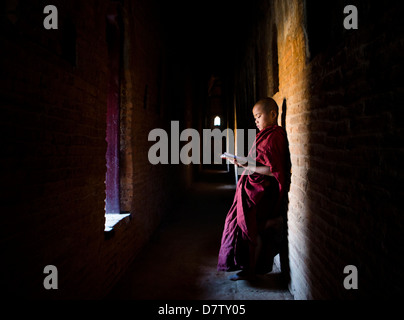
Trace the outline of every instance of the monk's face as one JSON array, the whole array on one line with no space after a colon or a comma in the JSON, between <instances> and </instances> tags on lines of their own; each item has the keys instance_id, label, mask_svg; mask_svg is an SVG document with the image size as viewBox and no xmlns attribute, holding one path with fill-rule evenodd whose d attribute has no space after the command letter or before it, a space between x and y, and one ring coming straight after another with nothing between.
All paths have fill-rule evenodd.
<instances>
[{"instance_id":1,"label":"monk's face","mask_svg":"<svg viewBox=\"0 0 404 320\"><path fill-rule=\"evenodd\" d=\"M253 114L257 128L261 131L266 128L270 126L275 125L277 121L277 116L276 112L272 111L267 111L262 105L258 104L254 106L253 110Z\"/></svg>"}]
</instances>

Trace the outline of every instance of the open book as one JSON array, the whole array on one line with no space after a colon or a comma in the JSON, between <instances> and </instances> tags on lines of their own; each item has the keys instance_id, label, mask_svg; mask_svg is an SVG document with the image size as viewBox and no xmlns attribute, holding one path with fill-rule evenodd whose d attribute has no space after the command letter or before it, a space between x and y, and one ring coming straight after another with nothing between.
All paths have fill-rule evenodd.
<instances>
[{"instance_id":1,"label":"open book","mask_svg":"<svg viewBox=\"0 0 404 320\"><path fill-rule=\"evenodd\" d=\"M233 154L227 153L227 152L221 155L221 157L222 159L235 160L240 163L243 164L248 162L248 158L246 157L237 156Z\"/></svg>"}]
</instances>

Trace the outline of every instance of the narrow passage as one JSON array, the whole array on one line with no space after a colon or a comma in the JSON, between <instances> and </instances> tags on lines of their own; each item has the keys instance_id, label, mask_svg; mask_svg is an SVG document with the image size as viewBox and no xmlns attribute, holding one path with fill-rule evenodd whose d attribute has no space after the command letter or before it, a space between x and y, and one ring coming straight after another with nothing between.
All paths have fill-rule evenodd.
<instances>
[{"instance_id":1,"label":"narrow passage","mask_svg":"<svg viewBox=\"0 0 404 320\"><path fill-rule=\"evenodd\" d=\"M216 270L217 258L225 217L232 203L235 190L235 185L228 182L219 175L228 176L224 173L219 173L213 174L206 173L203 180L194 183L188 195L184 195L183 201L157 231L149 243L138 256L134 262L109 294L106 299L163 300L289 300L293 299L287 288L282 284L279 270L275 265L273 272L259 278L256 282L239 281L235 282L228 280L228 276L235 273L223 273Z\"/></svg>"}]
</instances>

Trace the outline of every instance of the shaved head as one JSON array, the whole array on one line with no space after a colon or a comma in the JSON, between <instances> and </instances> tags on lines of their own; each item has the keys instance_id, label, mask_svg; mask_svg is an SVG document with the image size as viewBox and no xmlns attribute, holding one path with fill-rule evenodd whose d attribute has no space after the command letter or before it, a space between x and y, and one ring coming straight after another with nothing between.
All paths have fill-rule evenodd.
<instances>
[{"instance_id":1,"label":"shaved head","mask_svg":"<svg viewBox=\"0 0 404 320\"><path fill-rule=\"evenodd\" d=\"M258 101L255 105L253 109L253 114L255 121L257 127L260 131L270 126L277 125L278 113L279 112L277 103L271 98L266 98Z\"/></svg>"},{"instance_id":2,"label":"shaved head","mask_svg":"<svg viewBox=\"0 0 404 320\"><path fill-rule=\"evenodd\" d=\"M268 114L269 113L272 111L274 111L278 116L279 112L279 109L277 104L275 100L271 98L268 97L260 100L256 103L256 107L258 105L262 106L263 111Z\"/></svg>"}]
</instances>

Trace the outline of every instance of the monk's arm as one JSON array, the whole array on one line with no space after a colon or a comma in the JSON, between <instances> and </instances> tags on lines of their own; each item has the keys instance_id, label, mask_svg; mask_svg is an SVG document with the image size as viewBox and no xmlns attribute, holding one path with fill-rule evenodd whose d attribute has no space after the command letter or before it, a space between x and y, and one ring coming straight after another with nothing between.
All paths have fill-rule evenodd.
<instances>
[{"instance_id":1,"label":"monk's arm","mask_svg":"<svg viewBox=\"0 0 404 320\"><path fill-rule=\"evenodd\" d=\"M255 166L253 167L249 166L248 169L256 173L267 176L274 176L271 171L271 168L267 166Z\"/></svg>"},{"instance_id":2,"label":"monk's arm","mask_svg":"<svg viewBox=\"0 0 404 320\"><path fill-rule=\"evenodd\" d=\"M274 176L271 171L271 168L267 166L263 165L257 165L254 161L255 165L251 165L248 163L242 164L238 162L235 160L234 162L237 166L242 167L251 171L262 175L274 177Z\"/></svg>"}]
</instances>

